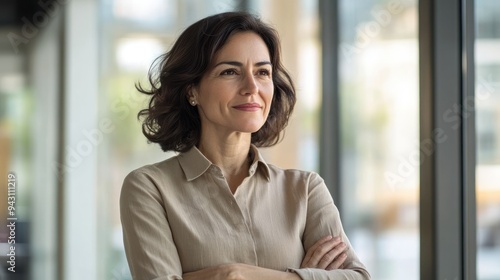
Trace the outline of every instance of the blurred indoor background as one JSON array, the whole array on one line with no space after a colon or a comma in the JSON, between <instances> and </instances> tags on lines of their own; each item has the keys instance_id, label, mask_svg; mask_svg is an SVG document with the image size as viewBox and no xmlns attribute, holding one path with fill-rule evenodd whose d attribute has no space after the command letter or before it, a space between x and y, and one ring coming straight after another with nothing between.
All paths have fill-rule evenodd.
<instances>
[{"instance_id":1,"label":"blurred indoor background","mask_svg":"<svg viewBox=\"0 0 500 280\"><path fill-rule=\"evenodd\" d=\"M285 63L297 85L298 102L284 139L278 146L263 150L267 161L282 167L321 171L321 123L337 122L339 126L340 185L341 217L352 244L375 280L420 280L419 166L410 162L408 156L419 149L419 73L418 0L338 0L339 43L338 48L338 120L322 119L323 81L322 69L323 57L319 0L64 0L2 0L0 8L0 279L83 279L116 280L131 279L125 258L118 206L118 199L123 178L133 169L171 157L174 153L163 153L158 146L147 143L135 114L148 102L135 90L134 83L145 80L149 66L156 57L168 50L182 30L197 20L215 13L236 10L248 10L258 14L277 29L281 37ZM476 133L477 279L485 280L500 279L500 0L476 0L475 5ZM16 175L16 274L7 271L8 235L7 175L10 171ZM405 165L403 174L397 171L401 164Z\"/></svg>"}]
</instances>

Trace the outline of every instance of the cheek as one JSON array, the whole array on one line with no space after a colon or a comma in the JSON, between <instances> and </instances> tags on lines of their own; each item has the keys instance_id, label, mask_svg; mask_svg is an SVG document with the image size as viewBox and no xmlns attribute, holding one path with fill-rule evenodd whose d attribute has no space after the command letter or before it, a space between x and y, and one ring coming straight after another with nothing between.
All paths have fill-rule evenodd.
<instances>
[{"instance_id":1,"label":"cheek","mask_svg":"<svg viewBox=\"0 0 500 280\"><path fill-rule=\"evenodd\" d=\"M200 102L207 106L209 106L213 108L213 106L217 106L217 104L224 102L224 88L219 86L220 85L214 84L216 85L207 86L201 91L200 92L198 97L199 97Z\"/></svg>"},{"instance_id":2,"label":"cheek","mask_svg":"<svg viewBox=\"0 0 500 280\"><path fill-rule=\"evenodd\" d=\"M272 94L267 97L269 98L266 98L266 108L264 112L264 115L266 119L267 119L271 110L273 101L273 96Z\"/></svg>"},{"instance_id":3,"label":"cheek","mask_svg":"<svg viewBox=\"0 0 500 280\"><path fill-rule=\"evenodd\" d=\"M274 96L274 87L271 85L269 89L266 92L263 97L264 98L266 103L267 103L267 107L270 108L271 106L272 101Z\"/></svg>"}]
</instances>

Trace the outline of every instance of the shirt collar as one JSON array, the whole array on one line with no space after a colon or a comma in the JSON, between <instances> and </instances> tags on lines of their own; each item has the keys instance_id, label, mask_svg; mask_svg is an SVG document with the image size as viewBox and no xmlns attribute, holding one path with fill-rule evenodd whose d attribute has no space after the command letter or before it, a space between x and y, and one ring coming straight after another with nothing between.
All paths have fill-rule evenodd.
<instances>
[{"instance_id":1,"label":"shirt collar","mask_svg":"<svg viewBox=\"0 0 500 280\"><path fill-rule=\"evenodd\" d=\"M203 174L209 169L212 164L199 150L195 145L191 149L184 153L179 154L178 159L181 166L188 181L192 181L199 177ZM264 160L259 150L252 144L250 148L254 156L252 164L250 166L250 175L254 171L258 169L262 170L267 180L270 181L270 172L269 168L267 164Z\"/></svg>"},{"instance_id":2,"label":"shirt collar","mask_svg":"<svg viewBox=\"0 0 500 280\"><path fill-rule=\"evenodd\" d=\"M262 155L256 146L252 144L251 146L251 150L254 156L253 161L250 168L254 168L256 169L260 167L260 168L264 173L265 178L266 176L267 181L270 181L270 170L268 165L265 161Z\"/></svg>"}]
</instances>

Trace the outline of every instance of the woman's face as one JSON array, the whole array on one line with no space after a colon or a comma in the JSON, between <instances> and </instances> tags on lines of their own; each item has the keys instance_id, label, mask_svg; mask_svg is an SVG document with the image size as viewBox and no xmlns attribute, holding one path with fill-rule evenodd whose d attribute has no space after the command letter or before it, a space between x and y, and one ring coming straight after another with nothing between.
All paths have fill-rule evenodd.
<instances>
[{"instance_id":1,"label":"woman's face","mask_svg":"<svg viewBox=\"0 0 500 280\"><path fill-rule=\"evenodd\" d=\"M217 133L230 134L236 132L252 133L257 131L262 127L266 120L270 110L273 93L272 67L268 48L260 36L252 32L240 32L231 36L225 44L216 54L211 64L197 86L193 88L190 97L196 101L201 119L202 131L210 130Z\"/></svg>"}]
</instances>

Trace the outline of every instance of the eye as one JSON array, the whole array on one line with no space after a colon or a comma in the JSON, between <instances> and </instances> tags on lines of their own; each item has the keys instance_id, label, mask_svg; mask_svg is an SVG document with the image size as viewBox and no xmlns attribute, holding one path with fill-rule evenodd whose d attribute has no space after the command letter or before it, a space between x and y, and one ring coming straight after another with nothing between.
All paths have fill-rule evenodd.
<instances>
[{"instance_id":1,"label":"eye","mask_svg":"<svg viewBox=\"0 0 500 280\"><path fill-rule=\"evenodd\" d=\"M258 75L265 76L270 76L271 74L270 70L265 69L262 69L258 70Z\"/></svg>"},{"instance_id":2,"label":"eye","mask_svg":"<svg viewBox=\"0 0 500 280\"><path fill-rule=\"evenodd\" d=\"M223 71L219 74L222 75L236 75L237 73L235 69L227 69Z\"/></svg>"}]
</instances>

